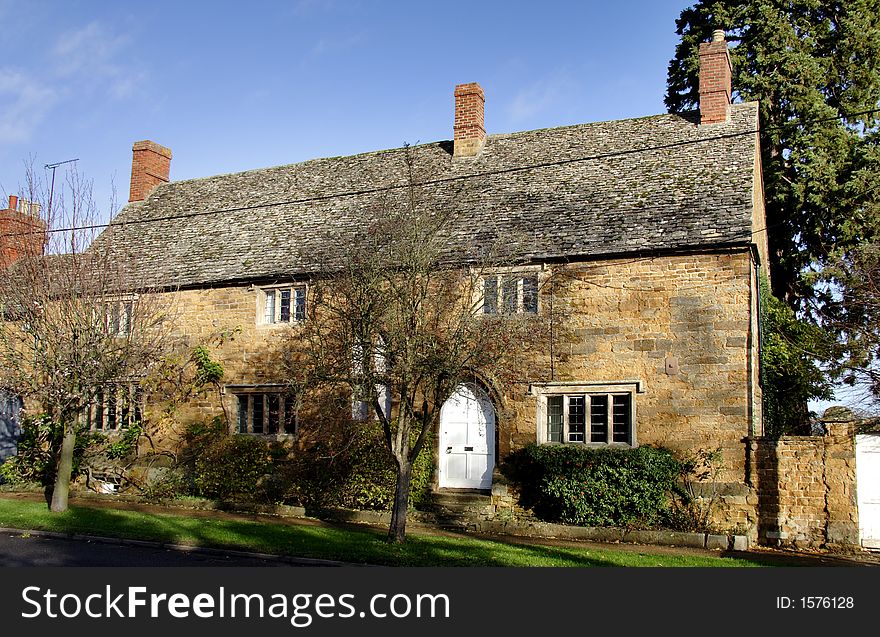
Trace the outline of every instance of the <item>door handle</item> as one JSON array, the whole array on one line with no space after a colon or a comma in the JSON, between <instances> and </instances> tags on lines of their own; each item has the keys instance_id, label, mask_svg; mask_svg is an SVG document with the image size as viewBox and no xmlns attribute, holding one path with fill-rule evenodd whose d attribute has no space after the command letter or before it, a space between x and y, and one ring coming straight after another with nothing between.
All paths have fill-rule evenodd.
<instances>
[{"instance_id":1,"label":"door handle","mask_svg":"<svg viewBox=\"0 0 880 637\"><path fill-rule=\"evenodd\" d=\"M452 452L452 447L450 446L451 447L447 447L446 452L447 454L451 454Z\"/></svg>"}]
</instances>

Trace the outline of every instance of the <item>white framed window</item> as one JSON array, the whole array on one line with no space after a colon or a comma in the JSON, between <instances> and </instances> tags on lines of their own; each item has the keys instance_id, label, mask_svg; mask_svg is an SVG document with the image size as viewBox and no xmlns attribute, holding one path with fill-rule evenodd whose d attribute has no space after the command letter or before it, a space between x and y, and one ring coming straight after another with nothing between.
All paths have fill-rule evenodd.
<instances>
[{"instance_id":1,"label":"white framed window","mask_svg":"<svg viewBox=\"0 0 880 637\"><path fill-rule=\"evenodd\" d=\"M258 322L265 325L301 322L305 320L306 314L306 294L307 290L305 285L288 285L261 289L259 295Z\"/></svg>"},{"instance_id":2,"label":"white framed window","mask_svg":"<svg viewBox=\"0 0 880 637\"><path fill-rule=\"evenodd\" d=\"M375 413L371 402L363 399L365 394L361 388L357 388L353 394L352 401L352 419L358 421L366 421L370 419L379 419ZM376 385L375 389L377 398L383 413L386 418L390 417L391 409L391 396L386 385Z\"/></svg>"},{"instance_id":3,"label":"white framed window","mask_svg":"<svg viewBox=\"0 0 880 637\"><path fill-rule=\"evenodd\" d=\"M296 433L298 422L298 406L295 396L281 387L267 387L263 386L243 387L238 386L229 389L235 398L236 432L242 434L254 434L271 435L286 434L291 435Z\"/></svg>"},{"instance_id":4,"label":"white framed window","mask_svg":"<svg viewBox=\"0 0 880 637\"><path fill-rule=\"evenodd\" d=\"M636 446L636 395L642 386L637 382L622 382L602 385L596 383L568 384L553 383L531 388L538 397L536 436L538 444L548 443L579 444L590 446Z\"/></svg>"},{"instance_id":5,"label":"white framed window","mask_svg":"<svg viewBox=\"0 0 880 637\"><path fill-rule=\"evenodd\" d=\"M103 310L102 321L106 333L111 336L125 336L130 335L134 318L135 303L136 299L132 297L128 298L124 298L107 300L103 302Z\"/></svg>"},{"instance_id":6,"label":"white framed window","mask_svg":"<svg viewBox=\"0 0 880 637\"><path fill-rule=\"evenodd\" d=\"M355 344L352 355L352 374L355 379L361 378L370 371L378 375L386 374L387 364L384 352L384 343L380 335L377 339L377 344L371 358L372 370L361 370L364 365L363 355L366 345L365 343ZM357 382L352 395L352 419L358 421L366 421L371 417L378 419L368 395L368 386L361 382ZM383 383L377 383L374 388L376 396L385 417L389 418L391 411L391 393L388 386Z\"/></svg>"},{"instance_id":7,"label":"white framed window","mask_svg":"<svg viewBox=\"0 0 880 637\"><path fill-rule=\"evenodd\" d=\"M539 305L539 278L536 272L509 272L485 275L482 279L480 287L481 299L481 314L489 315L538 314Z\"/></svg>"}]
</instances>

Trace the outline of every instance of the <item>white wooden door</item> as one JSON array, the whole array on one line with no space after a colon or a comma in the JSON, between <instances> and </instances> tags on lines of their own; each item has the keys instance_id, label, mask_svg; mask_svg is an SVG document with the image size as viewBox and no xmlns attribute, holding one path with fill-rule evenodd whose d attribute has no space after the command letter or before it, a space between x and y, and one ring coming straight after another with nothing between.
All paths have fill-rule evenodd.
<instances>
[{"instance_id":1,"label":"white wooden door","mask_svg":"<svg viewBox=\"0 0 880 637\"><path fill-rule=\"evenodd\" d=\"M863 547L880 549L880 434L864 434L856 436L856 457L857 489L860 538Z\"/></svg>"},{"instance_id":2,"label":"white wooden door","mask_svg":"<svg viewBox=\"0 0 880 637\"><path fill-rule=\"evenodd\" d=\"M444 488L491 489L495 457L494 441L495 435L495 413L491 402L480 388L472 384L462 384L442 406L440 420L440 438L439 487Z\"/></svg>"}]
</instances>

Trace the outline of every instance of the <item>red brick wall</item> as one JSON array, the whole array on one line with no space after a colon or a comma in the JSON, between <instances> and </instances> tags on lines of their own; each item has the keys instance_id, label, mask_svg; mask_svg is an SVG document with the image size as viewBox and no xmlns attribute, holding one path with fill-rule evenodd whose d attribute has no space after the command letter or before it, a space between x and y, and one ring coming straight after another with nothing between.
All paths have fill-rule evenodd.
<instances>
[{"instance_id":1,"label":"red brick wall","mask_svg":"<svg viewBox=\"0 0 880 637\"><path fill-rule=\"evenodd\" d=\"M13 209L11 203L10 208L0 211L0 267L4 268L23 256L35 256L43 253L46 242L46 223L37 217Z\"/></svg>"},{"instance_id":2,"label":"red brick wall","mask_svg":"<svg viewBox=\"0 0 880 637\"><path fill-rule=\"evenodd\" d=\"M470 156L478 154L481 149L486 136L484 124L484 108L485 98L482 88L476 83L456 85L455 92L454 149L454 156Z\"/></svg>"},{"instance_id":3,"label":"red brick wall","mask_svg":"<svg viewBox=\"0 0 880 637\"><path fill-rule=\"evenodd\" d=\"M132 147L133 152L130 193L130 202L144 200L157 185L169 181L170 163L172 156L171 150L151 141L146 140L137 142Z\"/></svg>"},{"instance_id":4,"label":"red brick wall","mask_svg":"<svg viewBox=\"0 0 880 637\"><path fill-rule=\"evenodd\" d=\"M727 42L723 39L700 44L699 54L700 58L699 90L700 100L701 124L708 124L724 122L728 120L728 107L731 102L732 84L732 71Z\"/></svg>"}]
</instances>

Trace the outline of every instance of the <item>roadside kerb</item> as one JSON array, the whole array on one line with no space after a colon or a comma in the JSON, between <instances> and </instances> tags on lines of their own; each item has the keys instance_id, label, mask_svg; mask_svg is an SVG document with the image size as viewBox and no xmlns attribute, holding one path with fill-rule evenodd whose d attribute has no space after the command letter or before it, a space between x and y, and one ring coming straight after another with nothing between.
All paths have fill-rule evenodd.
<instances>
[{"instance_id":1,"label":"roadside kerb","mask_svg":"<svg viewBox=\"0 0 880 637\"><path fill-rule=\"evenodd\" d=\"M194 553L219 556L229 556L277 561L304 566L344 567L349 566L369 566L369 565L350 563L340 561L312 558L296 557L254 552L213 548L163 542L89 535L77 533L70 533L36 530L19 529L7 527L0 527L0 534L27 536L90 542L166 550L172 550L187 553Z\"/></svg>"}]
</instances>

